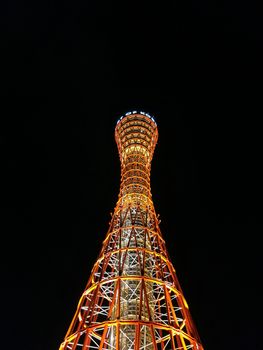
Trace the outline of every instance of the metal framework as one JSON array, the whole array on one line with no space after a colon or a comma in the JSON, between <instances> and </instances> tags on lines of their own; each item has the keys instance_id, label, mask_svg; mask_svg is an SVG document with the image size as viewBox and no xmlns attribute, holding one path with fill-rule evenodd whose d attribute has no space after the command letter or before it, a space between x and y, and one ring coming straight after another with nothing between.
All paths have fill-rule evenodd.
<instances>
[{"instance_id":1,"label":"metal framework","mask_svg":"<svg viewBox=\"0 0 263 350\"><path fill-rule=\"evenodd\" d=\"M153 118L147 114L135 111L127 114L118 120L115 130L115 136L121 162L121 183L119 195L106 237L98 258L94 265L86 287L81 297L74 317L63 342L59 350L182 350L190 349L199 350L204 350L190 314L189 309L176 276L175 270L169 258L159 226L159 221L155 211L152 199L150 184L150 174L151 162L158 135L157 125Z\"/></svg>"}]
</instances>

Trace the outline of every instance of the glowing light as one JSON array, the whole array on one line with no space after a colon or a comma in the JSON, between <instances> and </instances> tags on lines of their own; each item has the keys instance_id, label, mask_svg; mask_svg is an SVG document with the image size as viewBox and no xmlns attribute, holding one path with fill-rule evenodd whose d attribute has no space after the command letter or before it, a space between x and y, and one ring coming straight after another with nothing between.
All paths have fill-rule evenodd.
<instances>
[{"instance_id":1,"label":"glowing light","mask_svg":"<svg viewBox=\"0 0 263 350\"><path fill-rule=\"evenodd\" d=\"M187 303L185 298L183 297L185 296L182 296L184 304L187 309L189 309L188 303Z\"/></svg>"},{"instance_id":2,"label":"glowing light","mask_svg":"<svg viewBox=\"0 0 263 350\"><path fill-rule=\"evenodd\" d=\"M118 119L116 124L117 124L126 116L140 114L146 116L150 119L156 124L157 124L154 118L148 113L141 111L139 113L135 110L131 112L130 111L126 113Z\"/></svg>"}]
</instances>

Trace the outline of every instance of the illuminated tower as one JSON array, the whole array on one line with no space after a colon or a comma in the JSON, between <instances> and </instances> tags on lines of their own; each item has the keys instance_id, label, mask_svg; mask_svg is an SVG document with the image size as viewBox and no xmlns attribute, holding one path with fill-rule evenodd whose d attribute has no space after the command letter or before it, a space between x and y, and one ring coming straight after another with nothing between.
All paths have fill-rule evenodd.
<instances>
[{"instance_id":1,"label":"illuminated tower","mask_svg":"<svg viewBox=\"0 0 263 350\"><path fill-rule=\"evenodd\" d=\"M74 317L63 342L59 350L174 350L185 349L204 350L190 315L187 303L184 297L176 276L175 270L169 258L159 226L159 221L156 215L152 199L150 184L150 176L151 162L158 136L157 124L152 117L143 112L138 113L134 111L125 115L118 120L115 131L115 137L118 147L121 164L121 182L118 200L113 213L108 231L98 258L94 265L86 287L81 297Z\"/></svg>"}]
</instances>

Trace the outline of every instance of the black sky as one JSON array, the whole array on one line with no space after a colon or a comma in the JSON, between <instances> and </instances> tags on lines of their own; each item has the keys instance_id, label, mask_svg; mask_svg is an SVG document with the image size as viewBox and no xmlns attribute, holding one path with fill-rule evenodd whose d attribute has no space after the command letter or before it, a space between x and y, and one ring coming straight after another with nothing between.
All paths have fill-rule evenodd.
<instances>
[{"instance_id":1,"label":"black sky","mask_svg":"<svg viewBox=\"0 0 263 350\"><path fill-rule=\"evenodd\" d=\"M262 230L262 47L262 9L253 1L197 1L129 2L63 1L12 1L1 2L1 182L1 349L47 350L57 349L67 330L108 228L108 224L117 199L119 187L120 169L114 132L117 119L128 110L143 110L153 115L158 123L159 138L152 165L152 190L155 207L161 218L161 229L191 311L206 350L261 349L262 324L260 311L262 294L261 282Z\"/></svg>"}]
</instances>

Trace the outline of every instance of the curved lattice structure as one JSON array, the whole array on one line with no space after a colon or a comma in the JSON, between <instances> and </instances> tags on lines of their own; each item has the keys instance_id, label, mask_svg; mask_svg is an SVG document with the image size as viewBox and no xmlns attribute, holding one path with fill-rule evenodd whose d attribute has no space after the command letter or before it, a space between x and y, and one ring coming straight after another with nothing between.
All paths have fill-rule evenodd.
<instances>
[{"instance_id":1,"label":"curved lattice structure","mask_svg":"<svg viewBox=\"0 0 263 350\"><path fill-rule=\"evenodd\" d=\"M121 163L121 183L119 196L109 228L98 259L95 264L84 292L81 297L74 317L60 350L171 350L188 349L203 350L200 340L190 315L187 303L184 297L176 276L174 268L169 258L159 226L159 222L154 209L150 186L150 174L151 162L158 136L157 126L153 118L142 112L128 113L117 122L115 133L115 137L118 147Z\"/></svg>"}]
</instances>

